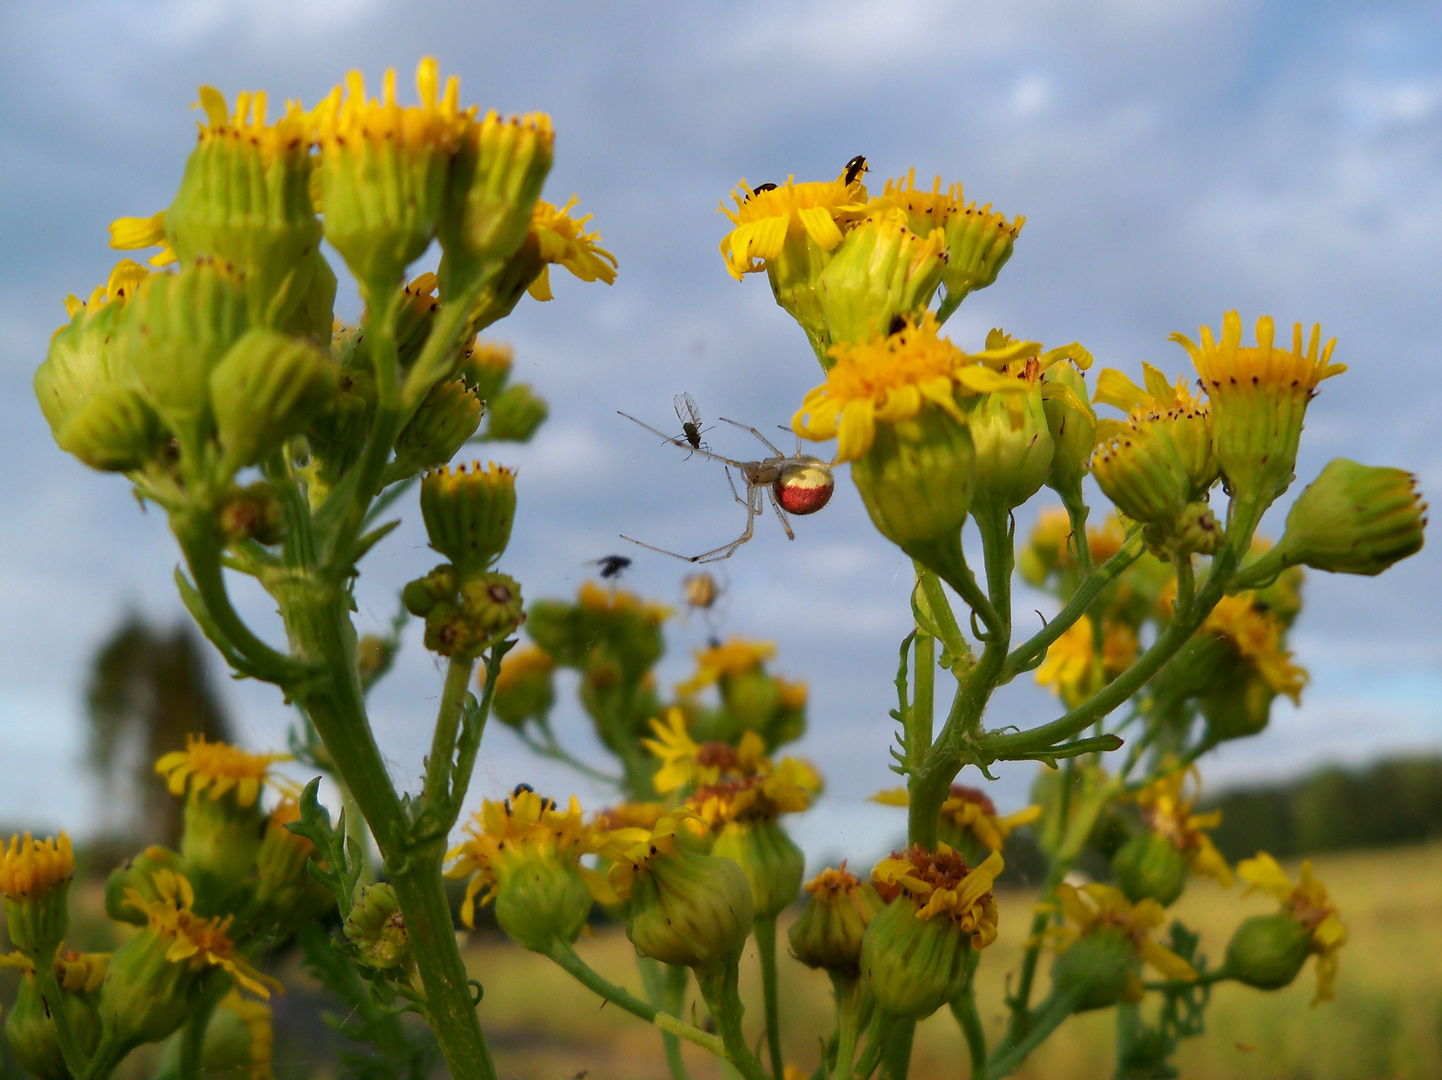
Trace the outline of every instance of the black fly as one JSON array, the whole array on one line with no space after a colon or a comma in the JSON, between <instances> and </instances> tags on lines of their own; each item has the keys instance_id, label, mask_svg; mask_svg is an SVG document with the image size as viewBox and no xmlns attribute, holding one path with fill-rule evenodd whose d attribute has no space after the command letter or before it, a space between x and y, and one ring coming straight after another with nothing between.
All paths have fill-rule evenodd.
<instances>
[{"instance_id":1,"label":"black fly","mask_svg":"<svg viewBox=\"0 0 1442 1080\"><path fill-rule=\"evenodd\" d=\"M618 579L625 570L631 566L632 561L629 557L613 554L594 561L587 565L594 565L599 567L599 574L602 579Z\"/></svg>"}]
</instances>

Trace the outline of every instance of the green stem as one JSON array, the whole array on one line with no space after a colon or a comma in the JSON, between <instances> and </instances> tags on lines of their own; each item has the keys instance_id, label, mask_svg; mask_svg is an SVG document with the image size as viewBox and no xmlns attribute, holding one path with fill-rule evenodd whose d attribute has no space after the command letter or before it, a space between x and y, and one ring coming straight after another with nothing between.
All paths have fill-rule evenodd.
<instances>
[{"instance_id":1,"label":"green stem","mask_svg":"<svg viewBox=\"0 0 1442 1080\"><path fill-rule=\"evenodd\" d=\"M1094 568L1086 526L1090 510L1083 500L1063 497L1063 503L1068 515L1071 532L1071 538L1075 546L1075 556L1078 568L1084 577L1093 573Z\"/></svg>"},{"instance_id":2,"label":"green stem","mask_svg":"<svg viewBox=\"0 0 1442 1080\"><path fill-rule=\"evenodd\" d=\"M1176 556L1173 561L1177 579L1178 589L1175 610L1181 614L1189 611L1195 599L1195 576L1191 554Z\"/></svg>"},{"instance_id":3,"label":"green stem","mask_svg":"<svg viewBox=\"0 0 1442 1080\"><path fill-rule=\"evenodd\" d=\"M906 1080L909 1070L916 1024L916 1020L892 1018L882 1034L880 1056L880 1080Z\"/></svg>"},{"instance_id":4,"label":"green stem","mask_svg":"<svg viewBox=\"0 0 1442 1080\"><path fill-rule=\"evenodd\" d=\"M832 971L831 978L834 992L837 1024L836 1055L831 1067L825 1074L829 1077L844 1078L849 1077L863 1023L867 993L859 976Z\"/></svg>"},{"instance_id":5,"label":"green stem","mask_svg":"<svg viewBox=\"0 0 1442 1080\"><path fill-rule=\"evenodd\" d=\"M914 698L906 718L905 739L906 765L913 779L910 785L915 786L933 742L935 673L934 638L929 634L918 631L915 638L914 659ZM928 847L934 846L941 804L931 805L935 800L913 794L908 803L908 841Z\"/></svg>"},{"instance_id":6,"label":"green stem","mask_svg":"<svg viewBox=\"0 0 1442 1080\"><path fill-rule=\"evenodd\" d=\"M197 995L198 999L196 1006L183 1025L179 1047L178 1070L179 1080L200 1080L202 1073L202 1060L205 1036L216 1006L229 990L232 983L231 977L221 970L217 970L206 977Z\"/></svg>"},{"instance_id":7,"label":"green stem","mask_svg":"<svg viewBox=\"0 0 1442 1080\"><path fill-rule=\"evenodd\" d=\"M611 983L584 962L569 944L555 938L547 956L590 990L635 1016L659 1027L666 1034L685 1039L721 1057L727 1057L727 1049L722 1039L707 1033L635 997L625 990Z\"/></svg>"},{"instance_id":8,"label":"green stem","mask_svg":"<svg viewBox=\"0 0 1442 1080\"><path fill-rule=\"evenodd\" d=\"M990 1060L986 1074L987 1080L1000 1080L1011 1072L1064 1021L1071 1015L1075 1004L1074 995L1054 993L1039 1007L1029 1029L1019 1041L999 1049L999 1053Z\"/></svg>"},{"instance_id":9,"label":"green stem","mask_svg":"<svg viewBox=\"0 0 1442 1080\"><path fill-rule=\"evenodd\" d=\"M83 1070L79 1072L72 1071L72 1076L79 1077L83 1080L106 1080L128 1055L132 1046L124 1044L114 1034L103 1034L94 1053Z\"/></svg>"},{"instance_id":10,"label":"green stem","mask_svg":"<svg viewBox=\"0 0 1442 1080\"><path fill-rule=\"evenodd\" d=\"M760 917L755 919L753 927L762 976L763 996L768 1047L770 1053L773 1077L777 1080L781 1080L784 1070L784 1061L781 1042L776 955L776 916Z\"/></svg>"},{"instance_id":11,"label":"green stem","mask_svg":"<svg viewBox=\"0 0 1442 1080\"><path fill-rule=\"evenodd\" d=\"M64 1008L62 993L54 972L54 952L48 957L43 956L36 958L35 970L44 1003L56 1030L57 1040L66 1067L73 1077L85 1076L87 1059L75 1037L68 1015Z\"/></svg>"},{"instance_id":12,"label":"green stem","mask_svg":"<svg viewBox=\"0 0 1442 1080\"><path fill-rule=\"evenodd\" d=\"M967 1042L970 1058L970 1080L984 1080L986 1074L987 1052L986 1038L976 1003L974 981L979 955L978 950L972 949L968 951L968 973L965 985L961 993L951 1001L950 1006Z\"/></svg>"},{"instance_id":13,"label":"green stem","mask_svg":"<svg viewBox=\"0 0 1442 1080\"><path fill-rule=\"evenodd\" d=\"M664 969L661 1004L664 1010L677 1018L684 1017L686 991L691 971L682 965L668 965ZM689 1080L689 1075L683 1060L678 1035L669 1031L662 1031L663 1046L674 1080Z\"/></svg>"},{"instance_id":14,"label":"green stem","mask_svg":"<svg viewBox=\"0 0 1442 1080\"><path fill-rule=\"evenodd\" d=\"M454 1080L498 1080L474 1004L468 975L459 952L454 925L441 874L445 842L443 838L426 850L412 850L398 866L387 861L386 869L399 901L426 995L426 1014Z\"/></svg>"},{"instance_id":15,"label":"green stem","mask_svg":"<svg viewBox=\"0 0 1442 1080\"><path fill-rule=\"evenodd\" d=\"M1117 1004L1116 1016L1115 1057L1116 1061L1115 1080L1126 1080L1130 1073L1129 1064L1140 1027L1140 1005L1136 1002L1123 1001Z\"/></svg>"},{"instance_id":16,"label":"green stem","mask_svg":"<svg viewBox=\"0 0 1442 1080\"><path fill-rule=\"evenodd\" d=\"M448 809L451 795L452 773L457 737L475 662L474 658L453 657L449 661L437 717L430 754L426 763L423 792L435 807ZM446 813L442 813L442 819L447 829L455 820L445 821Z\"/></svg>"},{"instance_id":17,"label":"green stem","mask_svg":"<svg viewBox=\"0 0 1442 1080\"><path fill-rule=\"evenodd\" d=\"M554 760L589 778L619 789L623 783L622 778L595 768L566 751L555 738L548 727L542 727L543 737L540 741L524 729L517 729L516 734L528 749L539 756Z\"/></svg>"},{"instance_id":18,"label":"green stem","mask_svg":"<svg viewBox=\"0 0 1442 1080\"><path fill-rule=\"evenodd\" d=\"M1234 976L1224 964L1223 966L1216 969L1200 972L1195 980L1172 980L1144 982L1143 986L1148 991L1168 992L1188 989L1193 987L1211 985L1219 982L1231 980Z\"/></svg>"},{"instance_id":19,"label":"green stem","mask_svg":"<svg viewBox=\"0 0 1442 1080\"><path fill-rule=\"evenodd\" d=\"M873 1015L868 1031L867 1041L860 1055L855 1061L849 1074L846 1074L846 1080L867 1080L875 1070L880 1060L881 1048L886 1021L885 1017L878 1010ZM838 1078L843 1074L838 1073Z\"/></svg>"},{"instance_id":20,"label":"green stem","mask_svg":"<svg viewBox=\"0 0 1442 1080\"><path fill-rule=\"evenodd\" d=\"M1103 589L1113 581L1141 555L1143 548L1140 526L1135 526L1131 531L1120 549L1099 568L1085 578L1070 599L1042 630L1017 647L1007 658L1003 681L1010 681L1015 675L1028 669L1035 661L1044 656L1047 648L1086 613Z\"/></svg>"},{"instance_id":21,"label":"green stem","mask_svg":"<svg viewBox=\"0 0 1442 1080\"><path fill-rule=\"evenodd\" d=\"M1172 622L1134 664L1091 698L1055 721L1018 733L989 732L978 740L978 746L987 761L1006 760L1015 755L1041 751L1076 735L1133 696L1195 633L1222 595L1227 581L1236 564L1236 553L1229 547L1223 547L1214 558L1210 574L1200 588L1190 611L1176 613Z\"/></svg>"},{"instance_id":22,"label":"green stem","mask_svg":"<svg viewBox=\"0 0 1442 1080\"><path fill-rule=\"evenodd\" d=\"M748 1046L741 1025L744 1009L740 1000L738 988L738 968L735 962L703 969L699 968L695 972L700 990L718 1025L727 1058L746 1080L768 1080L765 1071Z\"/></svg>"}]
</instances>

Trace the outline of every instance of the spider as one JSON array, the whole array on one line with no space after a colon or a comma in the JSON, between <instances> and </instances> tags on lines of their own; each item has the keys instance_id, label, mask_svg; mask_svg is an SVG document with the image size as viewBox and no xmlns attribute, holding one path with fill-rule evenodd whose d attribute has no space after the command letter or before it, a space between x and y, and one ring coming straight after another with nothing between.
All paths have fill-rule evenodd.
<instances>
[{"instance_id":1,"label":"spider","mask_svg":"<svg viewBox=\"0 0 1442 1080\"><path fill-rule=\"evenodd\" d=\"M758 461L737 461L690 444L689 440L670 436L621 411L623 416L675 446L724 464L734 499L747 509L746 525L742 534L732 542L696 556L685 556L621 535L623 539L648 549L693 563L704 563L724 560L753 537L754 517L763 510L762 499L765 492L789 540L796 539L786 514L807 515L821 510L833 494L835 483L830 464L814 456L802 454L799 447L794 455L785 455L755 428L723 417L718 419L754 434L774 455ZM733 467L742 475L747 493L745 499L736 491L730 471Z\"/></svg>"}]
</instances>

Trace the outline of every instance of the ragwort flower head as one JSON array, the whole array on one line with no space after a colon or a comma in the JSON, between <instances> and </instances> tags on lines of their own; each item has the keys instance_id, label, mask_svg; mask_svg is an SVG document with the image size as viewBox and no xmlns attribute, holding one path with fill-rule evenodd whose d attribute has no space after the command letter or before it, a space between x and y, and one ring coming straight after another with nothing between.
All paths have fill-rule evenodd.
<instances>
[{"instance_id":1,"label":"ragwort flower head","mask_svg":"<svg viewBox=\"0 0 1442 1080\"><path fill-rule=\"evenodd\" d=\"M807 761L787 756L773 766L767 758L757 758L754 767L758 772L727 779L722 777L709 784L698 786L686 801L703 820L715 827L738 821L755 820L774 820L778 815L804 812L824 786L820 775ZM716 760L698 747L698 759ZM738 767L743 760L738 750ZM706 744L710 746L722 746L726 744Z\"/></svg>"},{"instance_id":2,"label":"ragwort flower head","mask_svg":"<svg viewBox=\"0 0 1442 1080\"><path fill-rule=\"evenodd\" d=\"M1188 981L1196 979L1196 970L1182 958L1151 939L1150 934L1166 921L1164 908L1149 898L1133 905L1117 887L1094 883L1078 888L1063 882L1056 891L1060 909L1072 925L1056 926L1049 932L1059 952L1053 967L1053 984L1076 997L1078 1009L1103 1008L1120 1000L1139 1001L1145 992L1135 969L1135 960L1139 959L1170 979Z\"/></svg>"},{"instance_id":3,"label":"ragwort flower head","mask_svg":"<svg viewBox=\"0 0 1442 1080\"><path fill-rule=\"evenodd\" d=\"M848 185L843 174L833 181L797 183L789 176L785 184L751 189L743 179L732 194L735 210L720 204L719 209L735 227L721 240L720 251L730 274L739 282L745 274L772 269L768 264L783 260L787 246L808 243L821 252L832 252L843 240L842 228L865 215L868 195L858 180Z\"/></svg>"},{"instance_id":4,"label":"ragwort flower head","mask_svg":"<svg viewBox=\"0 0 1442 1080\"><path fill-rule=\"evenodd\" d=\"M73 849L68 834L62 831L57 838L33 839L29 833L12 836L8 846L0 845L0 890L10 938L30 961L48 963L66 935L68 924L68 891L75 867Z\"/></svg>"},{"instance_id":5,"label":"ragwort flower head","mask_svg":"<svg viewBox=\"0 0 1442 1080\"><path fill-rule=\"evenodd\" d=\"M848 872L844 860L838 868L827 868L804 885L809 900L803 913L789 929L788 938L794 955L808 966L854 977L858 974L864 932L884 906L874 887Z\"/></svg>"},{"instance_id":6,"label":"ragwort flower head","mask_svg":"<svg viewBox=\"0 0 1442 1080\"><path fill-rule=\"evenodd\" d=\"M993 801L981 790L961 784L953 784L941 810L941 838L952 847L965 851L985 849L990 852L1001 851L1013 830L1038 820L1043 812L1039 805L1032 805L1008 815L1000 815ZM899 787L881 791L871 797L871 801L890 806L905 807L910 804L907 788Z\"/></svg>"},{"instance_id":7,"label":"ragwort flower head","mask_svg":"<svg viewBox=\"0 0 1442 1080\"><path fill-rule=\"evenodd\" d=\"M186 749L165 754L156 762L155 771L165 777L171 794L182 797L188 792L198 796L202 794L217 802L233 791L236 804L241 807L254 806L264 784L272 775L271 765L293 759L287 754L256 754L228 744L208 742L203 736L188 735Z\"/></svg>"},{"instance_id":8,"label":"ragwort flower head","mask_svg":"<svg viewBox=\"0 0 1442 1080\"><path fill-rule=\"evenodd\" d=\"M1242 860L1237 867L1237 875L1249 884L1247 892L1261 891L1281 902L1281 911L1306 931L1309 951L1318 956L1317 971L1318 984L1314 1003L1333 999L1339 952L1347 940L1347 931L1325 887L1314 875L1311 860L1303 860L1299 881L1295 886L1274 858L1262 851L1253 859Z\"/></svg>"},{"instance_id":9,"label":"ragwort flower head","mask_svg":"<svg viewBox=\"0 0 1442 1080\"><path fill-rule=\"evenodd\" d=\"M872 871L872 882L888 903L902 895L911 900L913 917L923 920L944 916L970 935L973 948L985 948L996 939L998 913L992 886L1004 867L1001 855L994 851L975 869L970 868L960 854L942 843L933 852L916 845L881 860Z\"/></svg>"},{"instance_id":10,"label":"ragwort flower head","mask_svg":"<svg viewBox=\"0 0 1442 1080\"><path fill-rule=\"evenodd\" d=\"M1230 888L1233 883L1232 871L1205 831L1219 827L1222 819L1222 812L1197 813L1194 808L1200 797L1200 772L1192 765L1163 776L1137 793L1135 799L1149 828L1171 840L1186 858L1189 869L1195 874L1214 878L1223 888Z\"/></svg>"},{"instance_id":11,"label":"ragwort flower head","mask_svg":"<svg viewBox=\"0 0 1442 1080\"><path fill-rule=\"evenodd\" d=\"M531 230L537 240L538 254L544 265L537 276L528 286L528 293L539 302L553 299L549 281L549 265L561 265L581 281L592 282L599 280L610 286L615 280L617 261L613 254L599 246L602 239L598 231L585 232L585 227L593 215L574 217L570 213L580 199L574 194L569 201L559 208L539 198L532 213Z\"/></svg>"},{"instance_id":12,"label":"ragwort flower head","mask_svg":"<svg viewBox=\"0 0 1442 1080\"><path fill-rule=\"evenodd\" d=\"M679 707L671 707L664 721L654 718L650 724L655 737L641 740L642 745L662 762L652 781L657 791L663 795L684 787L702 788L718 784L723 778L736 779L752 777L772 767L765 755L765 743L757 733L747 731L736 746L720 741L696 742L690 735L685 714Z\"/></svg>"}]
</instances>

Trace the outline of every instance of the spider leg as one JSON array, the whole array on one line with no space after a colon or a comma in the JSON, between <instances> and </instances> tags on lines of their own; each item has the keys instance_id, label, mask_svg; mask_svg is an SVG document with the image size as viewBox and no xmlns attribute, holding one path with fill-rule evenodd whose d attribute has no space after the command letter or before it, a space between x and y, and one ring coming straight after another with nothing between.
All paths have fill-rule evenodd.
<instances>
[{"instance_id":1,"label":"spider leg","mask_svg":"<svg viewBox=\"0 0 1442 1080\"><path fill-rule=\"evenodd\" d=\"M763 436L759 430L752 426L743 424L723 417L719 417L720 420L750 432L758 438L764 445L780 458L785 457L779 449Z\"/></svg>"},{"instance_id":2,"label":"spider leg","mask_svg":"<svg viewBox=\"0 0 1442 1080\"><path fill-rule=\"evenodd\" d=\"M716 454L704 448L694 448L684 439L668 435L630 415L618 410L618 414L630 420L674 446L688 451L688 457L692 454L699 454L705 458L735 467L740 468L742 463Z\"/></svg>"},{"instance_id":3,"label":"spider leg","mask_svg":"<svg viewBox=\"0 0 1442 1080\"><path fill-rule=\"evenodd\" d=\"M728 483L731 488L734 500L738 503L749 508L750 504L746 499L741 498L735 487L733 478L732 478L729 467L725 469Z\"/></svg>"},{"instance_id":4,"label":"spider leg","mask_svg":"<svg viewBox=\"0 0 1442 1080\"><path fill-rule=\"evenodd\" d=\"M768 487L767 492L767 496L789 540L795 541L795 536L786 515L777 501L773 492Z\"/></svg>"}]
</instances>

